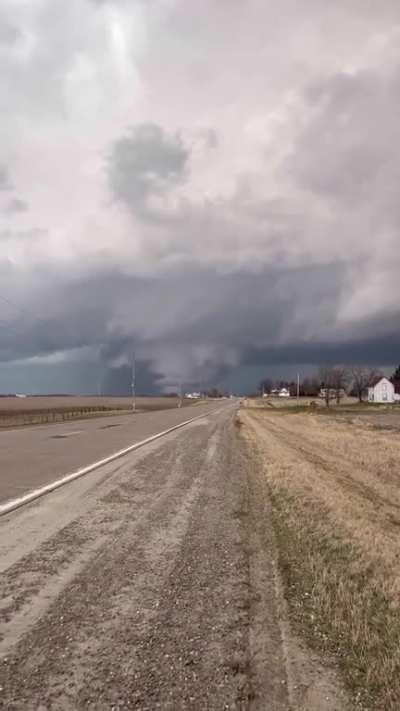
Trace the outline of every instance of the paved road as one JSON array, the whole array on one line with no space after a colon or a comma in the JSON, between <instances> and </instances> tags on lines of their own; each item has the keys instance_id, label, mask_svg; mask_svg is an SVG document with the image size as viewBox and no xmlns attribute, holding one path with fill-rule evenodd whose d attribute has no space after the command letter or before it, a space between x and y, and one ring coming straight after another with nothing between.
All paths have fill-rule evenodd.
<instances>
[{"instance_id":1,"label":"paved road","mask_svg":"<svg viewBox=\"0 0 400 711\"><path fill-rule=\"evenodd\" d=\"M267 514L262 491L257 488L245 443L234 424L235 408L228 404L220 413L212 414L76 481L0 519L0 707L7 709L73 710L178 709L271 709L281 711L289 708L286 675L276 601Z\"/></svg>"},{"instance_id":2,"label":"paved road","mask_svg":"<svg viewBox=\"0 0 400 711\"><path fill-rule=\"evenodd\" d=\"M8 430L0 432L0 502L19 497L26 492L51 482L63 475L103 458L134 443L198 415L218 409L215 403L179 409L106 417L63 423Z\"/></svg>"}]
</instances>

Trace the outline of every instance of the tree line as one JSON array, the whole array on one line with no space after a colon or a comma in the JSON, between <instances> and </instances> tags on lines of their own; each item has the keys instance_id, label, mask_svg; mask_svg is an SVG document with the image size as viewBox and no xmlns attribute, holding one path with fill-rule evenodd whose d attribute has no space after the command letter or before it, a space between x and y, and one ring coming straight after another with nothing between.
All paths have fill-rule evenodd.
<instances>
[{"instance_id":1,"label":"tree line","mask_svg":"<svg viewBox=\"0 0 400 711\"><path fill-rule=\"evenodd\" d=\"M328 407L333 400L339 403L343 395L347 394L358 398L359 402L363 401L367 395L369 386L377 378L384 376L378 369L360 365L346 366L342 365L325 365L320 367L317 373L313 376L302 379L300 383L299 392L300 396L313 397L323 397ZM259 388L259 394L269 394L274 389L287 388L292 396L297 396L297 385L296 381L278 380L273 380L267 377L261 381ZM393 382L400 382L400 365L389 378Z\"/></svg>"}]
</instances>

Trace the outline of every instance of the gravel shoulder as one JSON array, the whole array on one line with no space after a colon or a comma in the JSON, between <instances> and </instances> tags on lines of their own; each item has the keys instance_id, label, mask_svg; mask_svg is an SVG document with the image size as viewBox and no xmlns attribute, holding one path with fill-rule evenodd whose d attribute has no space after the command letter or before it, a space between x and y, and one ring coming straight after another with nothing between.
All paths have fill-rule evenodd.
<instances>
[{"instance_id":1,"label":"gravel shoulder","mask_svg":"<svg viewBox=\"0 0 400 711\"><path fill-rule=\"evenodd\" d=\"M259 561L255 552L261 542L253 530L247 456L233 424L234 408L228 407L136 452L0 520L0 706L9 709L202 709L289 708L284 661L268 549L263 578L254 573Z\"/></svg>"}]
</instances>

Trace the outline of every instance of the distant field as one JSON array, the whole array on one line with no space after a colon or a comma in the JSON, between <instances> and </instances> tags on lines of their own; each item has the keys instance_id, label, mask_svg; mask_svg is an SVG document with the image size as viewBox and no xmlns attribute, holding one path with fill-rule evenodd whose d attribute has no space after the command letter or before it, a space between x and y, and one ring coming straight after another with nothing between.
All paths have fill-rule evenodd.
<instances>
[{"instance_id":1,"label":"distant field","mask_svg":"<svg viewBox=\"0 0 400 711\"><path fill-rule=\"evenodd\" d=\"M378 405L362 408L355 410L345 410L337 414L338 419L347 421L360 427L375 429L390 430L400 432L400 406L396 404L395 406L382 405Z\"/></svg>"},{"instance_id":2,"label":"distant field","mask_svg":"<svg viewBox=\"0 0 400 711\"><path fill-rule=\"evenodd\" d=\"M32 424L39 424L111 414L117 412L128 412L132 410L132 397L105 397L57 396L55 397L28 397L24 398L12 397L0 397L0 427L9 427ZM178 398L172 397L136 397L136 410L142 412L175 408L178 404ZM192 400L183 400L183 406L188 406L197 402Z\"/></svg>"}]
</instances>

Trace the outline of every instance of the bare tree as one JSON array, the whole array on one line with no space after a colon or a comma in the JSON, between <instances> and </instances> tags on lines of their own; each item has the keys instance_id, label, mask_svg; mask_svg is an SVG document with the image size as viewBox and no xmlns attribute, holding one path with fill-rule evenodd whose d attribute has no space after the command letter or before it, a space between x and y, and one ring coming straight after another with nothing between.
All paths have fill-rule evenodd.
<instances>
[{"instance_id":1,"label":"bare tree","mask_svg":"<svg viewBox=\"0 0 400 711\"><path fill-rule=\"evenodd\" d=\"M328 407L330 406L330 402L334 394L334 384L333 367L329 366L321 366L319 369L320 390L321 394L324 398L326 406Z\"/></svg>"},{"instance_id":2,"label":"bare tree","mask_svg":"<svg viewBox=\"0 0 400 711\"><path fill-rule=\"evenodd\" d=\"M350 380L350 373L348 368L342 365L334 366L332 376L335 396L337 404L340 404L341 397L345 394L349 384Z\"/></svg>"},{"instance_id":3,"label":"bare tree","mask_svg":"<svg viewBox=\"0 0 400 711\"><path fill-rule=\"evenodd\" d=\"M354 391L359 400L360 404L363 400L363 397L367 389L369 384L375 377L379 376L379 372L375 369L372 369L365 366L354 365L350 369L350 373L352 378L353 388Z\"/></svg>"},{"instance_id":4,"label":"bare tree","mask_svg":"<svg viewBox=\"0 0 400 711\"><path fill-rule=\"evenodd\" d=\"M319 370L319 376L322 393L327 407L329 407L332 399L335 398L337 403L338 404L349 383L349 372L347 368L343 366L338 365L336 366L322 366Z\"/></svg>"},{"instance_id":5,"label":"bare tree","mask_svg":"<svg viewBox=\"0 0 400 711\"><path fill-rule=\"evenodd\" d=\"M266 377L266 378L262 380L259 386L259 390L263 395L264 393L268 394L270 393L274 386L273 382L270 378Z\"/></svg>"},{"instance_id":6,"label":"bare tree","mask_svg":"<svg viewBox=\"0 0 400 711\"><path fill-rule=\"evenodd\" d=\"M320 389L320 382L318 377L314 376L310 378L305 378L302 382L300 386L300 391L301 395L315 397L319 395Z\"/></svg>"}]
</instances>

